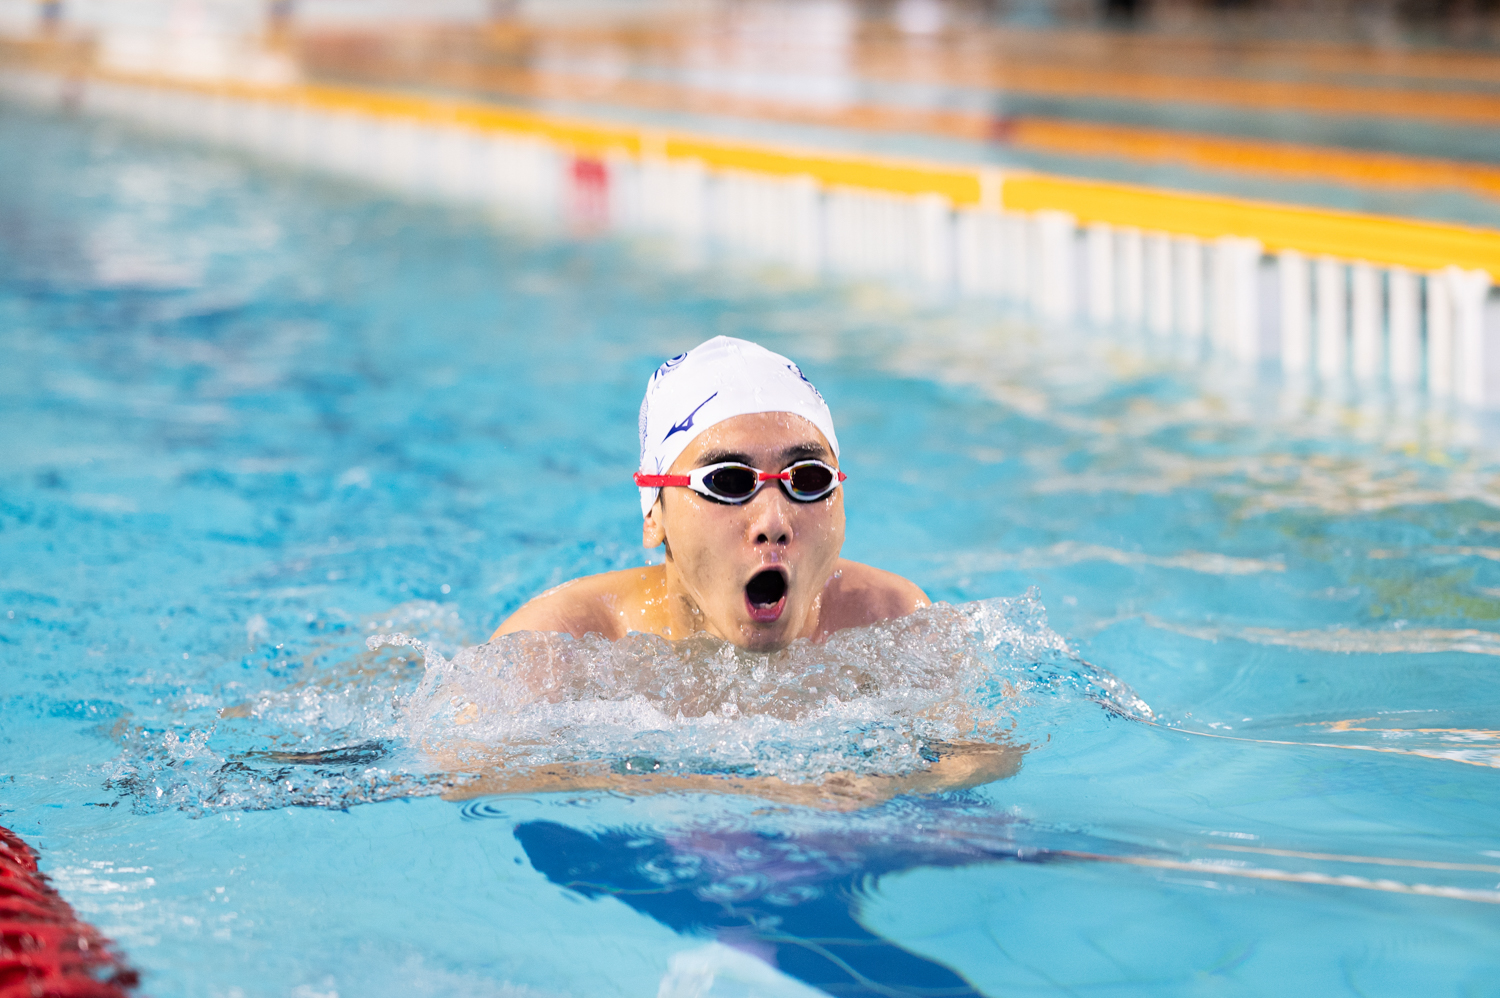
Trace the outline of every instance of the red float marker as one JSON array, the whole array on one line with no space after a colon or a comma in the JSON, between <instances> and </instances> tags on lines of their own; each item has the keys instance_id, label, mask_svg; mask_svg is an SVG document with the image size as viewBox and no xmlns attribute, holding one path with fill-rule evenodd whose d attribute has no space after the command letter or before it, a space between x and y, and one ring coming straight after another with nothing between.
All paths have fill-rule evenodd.
<instances>
[{"instance_id":1,"label":"red float marker","mask_svg":"<svg viewBox=\"0 0 1500 998\"><path fill-rule=\"evenodd\" d=\"M19 836L0 826L0 998L129 998L138 981L138 974L113 952L110 943L92 926L79 920L67 902L50 886L38 869L35 853Z\"/></svg>"},{"instance_id":2,"label":"red float marker","mask_svg":"<svg viewBox=\"0 0 1500 998\"><path fill-rule=\"evenodd\" d=\"M593 236L602 233L610 223L609 186L610 180L609 169L603 160L587 156L573 158L569 172L571 186L568 208L570 224L575 234L582 236Z\"/></svg>"}]
</instances>

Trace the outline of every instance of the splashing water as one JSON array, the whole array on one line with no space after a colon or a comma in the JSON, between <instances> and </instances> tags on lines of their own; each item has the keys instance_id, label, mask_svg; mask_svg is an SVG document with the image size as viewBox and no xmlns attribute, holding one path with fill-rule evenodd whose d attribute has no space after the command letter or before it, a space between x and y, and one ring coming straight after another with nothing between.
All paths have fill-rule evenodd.
<instances>
[{"instance_id":1,"label":"splashing water","mask_svg":"<svg viewBox=\"0 0 1500 998\"><path fill-rule=\"evenodd\" d=\"M403 633L372 636L367 646L415 646L426 657L426 675L410 702L408 738L429 751L480 766L502 756L508 765L533 766L559 762L641 760L653 771L773 776L797 784L839 771L865 775L905 775L925 767L935 743L963 740L1025 742L1040 736L1049 712L1069 691L1095 701L1116 715L1150 717L1151 709L1117 678L1080 660L1045 623L1045 611L1032 590L1022 597L929 607L904 618L836 633L821 645L801 640L774 654L749 652L706 635L675 642L640 633L612 642L601 637L520 632L448 657Z\"/></svg>"},{"instance_id":2,"label":"splashing water","mask_svg":"<svg viewBox=\"0 0 1500 998\"><path fill-rule=\"evenodd\" d=\"M440 793L468 782L470 774L502 759L507 768L599 760L656 771L774 777L802 784L834 772L899 776L924 769L944 741L1036 743L1090 700L1114 715L1150 719L1151 709L1116 677L1081 660L1049 626L1034 590L1020 597L931 607L883 624L837 632L821 645L801 640L774 654L751 653L705 635L677 642L639 633L618 641L530 631L471 648L461 645L462 623L452 611L421 600L401 605L308 650L301 675L287 685L243 697L195 694L182 697L173 723L137 727L122 736L124 752L107 767L107 784L143 812L171 809L206 812L300 806L344 807L384 799Z\"/></svg>"},{"instance_id":3,"label":"splashing water","mask_svg":"<svg viewBox=\"0 0 1500 998\"><path fill-rule=\"evenodd\" d=\"M132 725L119 734L124 751L105 768L105 787L125 796L138 813L177 809L195 813L302 806L346 807L378 800L443 792L453 782L406 748L405 703L419 681L420 659L391 649L361 650L361 638L373 631L401 626L428 647L452 652L461 647L462 623L453 609L416 599L358 624L336 618L309 622L328 637L301 650L302 667L286 685L242 695L237 681L221 682L212 694L183 693L168 716ZM250 621L246 629L253 648L266 624L263 618Z\"/></svg>"}]
</instances>

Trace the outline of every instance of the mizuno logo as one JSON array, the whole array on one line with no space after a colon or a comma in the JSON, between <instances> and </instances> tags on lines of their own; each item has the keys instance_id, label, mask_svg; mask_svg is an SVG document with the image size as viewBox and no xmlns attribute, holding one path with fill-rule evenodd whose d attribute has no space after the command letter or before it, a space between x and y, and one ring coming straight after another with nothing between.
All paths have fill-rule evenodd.
<instances>
[{"instance_id":1,"label":"mizuno logo","mask_svg":"<svg viewBox=\"0 0 1500 998\"><path fill-rule=\"evenodd\" d=\"M664 441L676 433L686 431L692 428L694 418L698 412L710 401L718 395L717 391L706 399L698 406L681 422L673 425L668 431L662 439Z\"/></svg>"}]
</instances>

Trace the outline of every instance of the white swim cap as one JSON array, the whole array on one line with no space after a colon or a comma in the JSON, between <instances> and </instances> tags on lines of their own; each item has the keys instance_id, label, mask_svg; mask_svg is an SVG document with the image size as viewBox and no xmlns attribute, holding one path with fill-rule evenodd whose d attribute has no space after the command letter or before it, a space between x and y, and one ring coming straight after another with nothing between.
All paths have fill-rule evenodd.
<instances>
[{"instance_id":1,"label":"white swim cap","mask_svg":"<svg viewBox=\"0 0 1500 998\"><path fill-rule=\"evenodd\" d=\"M666 361L651 375L639 414L640 472L651 475L665 474L687 445L707 428L734 416L767 412L788 412L805 418L821 431L837 458L839 449L831 414L823 398L793 362L752 342L720 335ZM649 513L661 489L642 486L640 493L643 517Z\"/></svg>"}]
</instances>

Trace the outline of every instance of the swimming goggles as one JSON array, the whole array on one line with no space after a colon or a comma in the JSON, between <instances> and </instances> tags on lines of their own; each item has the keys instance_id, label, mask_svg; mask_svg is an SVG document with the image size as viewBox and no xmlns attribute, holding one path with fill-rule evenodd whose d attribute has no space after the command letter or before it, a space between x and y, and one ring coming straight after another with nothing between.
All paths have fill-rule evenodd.
<instances>
[{"instance_id":1,"label":"swimming goggles","mask_svg":"<svg viewBox=\"0 0 1500 998\"><path fill-rule=\"evenodd\" d=\"M739 462L723 462L696 469L686 475L648 475L637 471L634 482L640 487L687 487L710 499L727 504L742 504L754 497L767 481L777 481L788 497L799 502L814 502L831 494L847 476L836 468L817 460L810 459L791 464L779 473L768 473Z\"/></svg>"}]
</instances>

